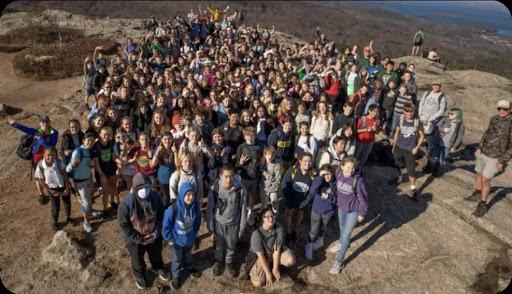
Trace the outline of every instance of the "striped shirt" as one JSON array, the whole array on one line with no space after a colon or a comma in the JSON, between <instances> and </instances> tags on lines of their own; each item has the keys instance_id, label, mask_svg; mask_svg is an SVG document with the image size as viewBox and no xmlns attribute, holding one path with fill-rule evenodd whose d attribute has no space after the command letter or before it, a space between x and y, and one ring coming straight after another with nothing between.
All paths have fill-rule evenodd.
<instances>
[{"instance_id":1,"label":"striped shirt","mask_svg":"<svg viewBox=\"0 0 512 294\"><path fill-rule=\"evenodd\" d=\"M412 96L410 95L403 95L399 94L397 97L394 109L394 114L397 115L402 115L404 105L407 103L413 104Z\"/></svg>"}]
</instances>

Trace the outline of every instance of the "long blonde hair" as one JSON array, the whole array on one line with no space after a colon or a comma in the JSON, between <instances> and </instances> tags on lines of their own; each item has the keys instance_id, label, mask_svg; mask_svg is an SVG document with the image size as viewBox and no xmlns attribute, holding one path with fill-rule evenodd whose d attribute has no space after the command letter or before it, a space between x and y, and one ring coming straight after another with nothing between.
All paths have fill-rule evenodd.
<instances>
[{"instance_id":1,"label":"long blonde hair","mask_svg":"<svg viewBox=\"0 0 512 294\"><path fill-rule=\"evenodd\" d=\"M324 104L326 108L326 113L328 121L329 120L333 120L333 116L332 114L329 110L328 103L325 101L319 101L316 106L315 113L314 111L314 115L316 118L320 118L321 115L320 110L319 108L320 104Z\"/></svg>"}]
</instances>

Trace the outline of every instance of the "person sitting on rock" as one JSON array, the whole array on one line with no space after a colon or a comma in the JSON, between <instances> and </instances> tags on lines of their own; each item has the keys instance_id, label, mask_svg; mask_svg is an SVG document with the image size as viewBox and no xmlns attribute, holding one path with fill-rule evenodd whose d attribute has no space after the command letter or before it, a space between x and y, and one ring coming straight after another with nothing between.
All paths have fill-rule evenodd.
<instances>
[{"instance_id":1,"label":"person sitting on rock","mask_svg":"<svg viewBox=\"0 0 512 294\"><path fill-rule=\"evenodd\" d=\"M252 283L255 287L270 286L281 279L280 266L284 266L289 268L295 265L295 257L292 251L284 246L284 231L281 225L276 222L276 216L271 207L262 210L261 219L261 225L252 232L250 243L250 254L255 254L257 258L255 263L246 264L246 272L249 276Z\"/></svg>"},{"instance_id":2,"label":"person sitting on rock","mask_svg":"<svg viewBox=\"0 0 512 294\"><path fill-rule=\"evenodd\" d=\"M125 199L118 208L118 219L125 243L131 258L132 271L135 277L137 288L142 289L147 288L148 284L145 275L146 265L144 260L144 256L147 251L153 269L162 281L170 281L169 273L165 269L162 257L162 223L164 211L159 194L152 190L150 180L141 173L136 173L133 178L132 189Z\"/></svg>"},{"instance_id":3,"label":"person sitting on rock","mask_svg":"<svg viewBox=\"0 0 512 294\"><path fill-rule=\"evenodd\" d=\"M465 200L473 201L477 200L480 195L480 201L475 210L474 215L481 218L488 210L487 203L490 191L490 180L495 177L498 173L503 172L505 167L506 163L512 159L512 125L511 102L506 100L499 100L497 107L499 113L491 118L489 125L483 136L475 153L476 158L475 165L475 170L477 174L475 181L475 191Z\"/></svg>"}]
</instances>

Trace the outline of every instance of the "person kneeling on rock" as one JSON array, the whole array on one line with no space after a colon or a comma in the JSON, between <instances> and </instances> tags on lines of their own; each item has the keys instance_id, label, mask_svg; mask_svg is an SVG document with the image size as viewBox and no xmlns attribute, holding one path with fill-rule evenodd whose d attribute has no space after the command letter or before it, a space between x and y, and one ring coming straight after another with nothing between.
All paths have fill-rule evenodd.
<instances>
[{"instance_id":1,"label":"person kneeling on rock","mask_svg":"<svg viewBox=\"0 0 512 294\"><path fill-rule=\"evenodd\" d=\"M201 224L201 214L200 205L196 200L196 192L193 186L189 183L183 183L179 189L177 201L167 208L164 215L162 233L164 239L169 243L172 259L171 267L172 275L171 288L177 290L181 285L180 279L183 269L194 278L199 278L202 274L192 266L192 248Z\"/></svg>"},{"instance_id":2,"label":"person kneeling on rock","mask_svg":"<svg viewBox=\"0 0 512 294\"><path fill-rule=\"evenodd\" d=\"M164 211L159 194L151 190L151 183L147 177L140 173L136 173L133 178L132 190L118 208L118 220L124 236L125 244L130 254L133 273L136 280L136 285L139 289L143 289L147 287L147 282L145 278L145 271L146 265L144 261L144 255L147 251L153 269L163 281L170 281L169 272L165 270L162 255L162 246L161 229Z\"/></svg>"},{"instance_id":3,"label":"person kneeling on rock","mask_svg":"<svg viewBox=\"0 0 512 294\"><path fill-rule=\"evenodd\" d=\"M284 247L284 231L282 226L276 222L276 216L270 206L262 211L261 218L261 225L252 232L250 243L250 252L246 264L246 275L248 272L252 283L255 287L271 286L273 282L281 280L280 265L291 267L295 265L295 257L290 249ZM249 261L254 254L256 255L256 260Z\"/></svg>"}]
</instances>

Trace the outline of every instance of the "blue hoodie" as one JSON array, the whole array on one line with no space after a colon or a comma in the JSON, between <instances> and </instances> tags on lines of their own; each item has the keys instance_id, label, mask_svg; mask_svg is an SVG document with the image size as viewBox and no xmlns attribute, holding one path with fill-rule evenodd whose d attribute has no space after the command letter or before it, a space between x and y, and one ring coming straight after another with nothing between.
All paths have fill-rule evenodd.
<instances>
[{"instance_id":1,"label":"blue hoodie","mask_svg":"<svg viewBox=\"0 0 512 294\"><path fill-rule=\"evenodd\" d=\"M181 247L189 246L193 244L200 227L201 221L201 214L199 205L197 201L195 201L189 206L186 205L184 201L185 195L188 191L195 191L193 186L188 183L184 183L179 187L178 198L176 204L177 205L176 216L172 215L174 214L173 205L169 206L165 212L163 220L162 236L165 240L172 241L177 245Z\"/></svg>"}]
</instances>

